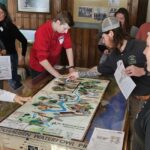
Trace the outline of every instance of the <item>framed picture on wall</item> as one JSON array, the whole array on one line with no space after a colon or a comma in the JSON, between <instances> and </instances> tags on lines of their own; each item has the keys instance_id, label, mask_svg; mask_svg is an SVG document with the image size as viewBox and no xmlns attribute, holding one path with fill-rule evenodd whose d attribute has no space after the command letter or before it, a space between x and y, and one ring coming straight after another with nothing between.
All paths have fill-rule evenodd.
<instances>
[{"instance_id":1,"label":"framed picture on wall","mask_svg":"<svg viewBox=\"0 0 150 150\"><path fill-rule=\"evenodd\" d=\"M17 0L17 10L23 12L30 12L45 13L49 13L50 11L50 1L52 0Z\"/></svg>"}]
</instances>

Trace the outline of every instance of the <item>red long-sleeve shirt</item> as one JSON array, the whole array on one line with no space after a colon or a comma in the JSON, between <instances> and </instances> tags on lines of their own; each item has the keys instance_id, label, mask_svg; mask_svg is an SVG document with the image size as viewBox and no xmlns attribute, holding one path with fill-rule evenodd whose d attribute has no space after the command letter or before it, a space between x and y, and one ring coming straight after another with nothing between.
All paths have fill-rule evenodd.
<instances>
[{"instance_id":1,"label":"red long-sleeve shirt","mask_svg":"<svg viewBox=\"0 0 150 150\"><path fill-rule=\"evenodd\" d=\"M71 48L72 46L70 35L69 33L61 33L55 32L52 28L52 21L47 21L47 22L40 26L36 32L35 35L35 41L32 48L31 47L30 58L30 67L34 70L40 72L44 71L45 69L38 63L46 59L52 64L50 65L54 65L58 62L59 58L62 48L63 47L66 49Z\"/></svg>"}]
</instances>

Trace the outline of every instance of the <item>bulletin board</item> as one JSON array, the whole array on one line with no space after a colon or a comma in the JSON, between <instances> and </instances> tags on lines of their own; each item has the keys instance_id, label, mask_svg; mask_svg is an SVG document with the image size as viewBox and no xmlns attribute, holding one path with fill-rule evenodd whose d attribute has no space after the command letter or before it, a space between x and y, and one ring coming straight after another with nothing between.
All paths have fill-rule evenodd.
<instances>
[{"instance_id":1,"label":"bulletin board","mask_svg":"<svg viewBox=\"0 0 150 150\"><path fill-rule=\"evenodd\" d=\"M75 22L92 23L99 23L105 18L110 16L114 16L114 14L117 10L118 8L122 7L127 8L127 1L129 0L74 0L74 10L73 14L74 20Z\"/></svg>"}]
</instances>

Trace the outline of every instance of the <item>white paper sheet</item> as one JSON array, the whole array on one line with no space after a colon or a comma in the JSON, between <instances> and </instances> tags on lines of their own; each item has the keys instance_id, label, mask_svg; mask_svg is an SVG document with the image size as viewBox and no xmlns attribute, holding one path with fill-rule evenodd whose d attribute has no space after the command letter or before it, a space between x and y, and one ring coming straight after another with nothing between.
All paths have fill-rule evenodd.
<instances>
[{"instance_id":1,"label":"white paper sheet","mask_svg":"<svg viewBox=\"0 0 150 150\"><path fill-rule=\"evenodd\" d=\"M12 79L11 64L10 60L10 56L0 56L0 80L8 79Z\"/></svg>"},{"instance_id":2,"label":"white paper sheet","mask_svg":"<svg viewBox=\"0 0 150 150\"><path fill-rule=\"evenodd\" d=\"M93 134L89 143L87 147L87 150L121 150L123 145L124 133L123 131L118 131L105 129L99 128L95 128Z\"/></svg>"},{"instance_id":3,"label":"white paper sheet","mask_svg":"<svg viewBox=\"0 0 150 150\"><path fill-rule=\"evenodd\" d=\"M136 85L132 79L132 78L126 75L124 71L125 71L125 68L122 60L119 60L117 63L117 68L114 74L116 81L122 93L127 100L129 96L132 92L136 86Z\"/></svg>"}]
</instances>

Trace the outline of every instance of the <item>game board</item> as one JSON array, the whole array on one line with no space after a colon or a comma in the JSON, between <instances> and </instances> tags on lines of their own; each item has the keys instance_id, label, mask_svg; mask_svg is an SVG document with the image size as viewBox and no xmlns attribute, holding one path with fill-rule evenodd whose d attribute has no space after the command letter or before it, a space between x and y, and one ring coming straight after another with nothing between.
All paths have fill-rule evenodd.
<instances>
[{"instance_id":1,"label":"game board","mask_svg":"<svg viewBox=\"0 0 150 150\"><path fill-rule=\"evenodd\" d=\"M61 137L68 139L84 140L83 139L92 119L106 89L108 85L109 81L107 80L92 79L86 78L81 78L77 80L73 81L67 81L65 77L53 80L49 83L34 96L31 101L28 102L22 106L18 109L6 119L0 123L0 126L2 126L22 130L29 131L33 132Z\"/></svg>"}]
</instances>

